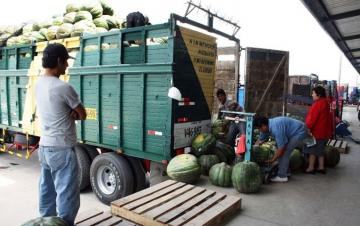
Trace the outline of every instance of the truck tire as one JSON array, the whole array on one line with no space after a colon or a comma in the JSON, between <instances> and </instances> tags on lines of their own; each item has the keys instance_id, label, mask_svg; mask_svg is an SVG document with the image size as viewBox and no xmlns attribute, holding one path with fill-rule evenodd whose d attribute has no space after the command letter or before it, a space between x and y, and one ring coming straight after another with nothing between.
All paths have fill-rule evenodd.
<instances>
[{"instance_id":1,"label":"truck tire","mask_svg":"<svg viewBox=\"0 0 360 226\"><path fill-rule=\"evenodd\" d=\"M14 136L14 143L20 144L23 145L32 145L32 146L37 144L39 142L39 138L35 136L31 136L31 135L28 136L29 140L27 142L26 136L25 134L17 133Z\"/></svg>"},{"instance_id":2,"label":"truck tire","mask_svg":"<svg viewBox=\"0 0 360 226\"><path fill-rule=\"evenodd\" d=\"M133 191L134 193L149 187L149 183L147 182L146 173L144 168L140 159L138 158L128 156L126 157L130 165L135 178L134 183L134 189Z\"/></svg>"},{"instance_id":3,"label":"truck tire","mask_svg":"<svg viewBox=\"0 0 360 226\"><path fill-rule=\"evenodd\" d=\"M82 145L86 150L89 157L92 162L99 154L96 148L96 147L88 145Z\"/></svg>"},{"instance_id":4,"label":"truck tire","mask_svg":"<svg viewBox=\"0 0 360 226\"><path fill-rule=\"evenodd\" d=\"M91 165L90 174L90 178L91 186L95 194L100 201L105 204L108 205L113 201L133 193L134 185L134 176L131 169L130 165L124 157L119 155L114 152L108 152L110 153L99 154L94 160Z\"/></svg>"},{"instance_id":5,"label":"truck tire","mask_svg":"<svg viewBox=\"0 0 360 226\"><path fill-rule=\"evenodd\" d=\"M80 191L82 191L89 187L90 183L90 168L91 162L89 157L85 148L80 145L76 145L74 149L75 149L75 153L77 158L78 166L78 175Z\"/></svg>"}]
</instances>

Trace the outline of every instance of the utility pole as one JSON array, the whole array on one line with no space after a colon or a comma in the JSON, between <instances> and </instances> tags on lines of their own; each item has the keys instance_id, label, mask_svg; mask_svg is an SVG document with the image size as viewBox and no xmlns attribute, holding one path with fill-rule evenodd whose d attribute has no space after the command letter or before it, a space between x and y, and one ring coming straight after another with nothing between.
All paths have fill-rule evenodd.
<instances>
[{"instance_id":1,"label":"utility pole","mask_svg":"<svg viewBox=\"0 0 360 226\"><path fill-rule=\"evenodd\" d=\"M340 54L339 66L338 81L338 85L340 86L341 77L342 69L342 54Z\"/></svg>"}]
</instances>

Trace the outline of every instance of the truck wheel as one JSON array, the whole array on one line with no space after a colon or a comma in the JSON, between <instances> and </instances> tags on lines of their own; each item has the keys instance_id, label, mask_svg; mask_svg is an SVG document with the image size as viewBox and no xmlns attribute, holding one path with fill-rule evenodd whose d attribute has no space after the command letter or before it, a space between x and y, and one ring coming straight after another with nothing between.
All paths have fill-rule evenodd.
<instances>
[{"instance_id":1,"label":"truck wheel","mask_svg":"<svg viewBox=\"0 0 360 226\"><path fill-rule=\"evenodd\" d=\"M79 186L81 191L84 190L89 187L90 183L90 166L91 162L89 157L85 148L79 145L76 145L75 147L75 151L77 159L78 165L78 172Z\"/></svg>"},{"instance_id":2,"label":"truck wheel","mask_svg":"<svg viewBox=\"0 0 360 226\"><path fill-rule=\"evenodd\" d=\"M96 157L100 154L99 153L96 148L96 147L88 145L81 145L86 149L88 156L89 156L91 161L93 161L95 158Z\"/></svg>"},{"instance_id":3,"label":"truck wheel","mask_svg":"<svg viewBox=\"0 0 360 226\"><path fill-rule=\"evenodd\" d=\"M131 168L129 164L125 158L113 152L109 152L97 156L94 160L91 165L90 174L90 178L91 186L96 195L100 201L107 205L109 205L113 201L133 193L134 185L134 176L132 172Z\"/></svg>"},{"instance_id":4,"label":"truck wheel","mask_svg":"<svg viewBox=\"0 0 360 226\"><path fill-rule=\"evenodd\" d=\"M140 159L133 157L128 156L126 157L130 165L135 178L134 183L134 188L133 192L135 193L136 192L144 189L149 187L149 183L147 183L146 177L146 173L144 168L142 164Z\"/></svg>"}]
</instances>

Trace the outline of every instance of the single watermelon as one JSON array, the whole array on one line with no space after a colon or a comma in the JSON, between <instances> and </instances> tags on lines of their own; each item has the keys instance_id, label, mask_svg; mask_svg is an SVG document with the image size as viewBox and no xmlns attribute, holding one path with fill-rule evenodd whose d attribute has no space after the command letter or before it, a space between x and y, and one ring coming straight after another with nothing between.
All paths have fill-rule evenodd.
<instances>
[{"instance_id":1,"label":"single watermelon","mask_svg":"<svg viewBox=\"0 0 360 226\"><path fill-rule=\"evenodd\" d=\"M325 163L326 167L330 167L332 168L336 166L340 161L340 155L339 151L335 148L330 146L326 146L324 152Z\"/></svg>"},{"instance_id":2,"label":"single watermelon","mask_svg":"<svg viewBox=\"0 0 360 226\"><path fill-rule=\"evenodd\" d=\"M219 163L212 166L209 173L209 177L212 184L218 186L224 187L228 187L232 185L231 180L232 170L231 166L227 165L226 163L222 162L223 163Z\"/></svg>"},{"instance_id":3,"label":"single watermelon","mask_svg":"<svg viewBox=\"0 0 360 226\"><path fill-rule=\"evenodd\" d=\"M215 139L220 139L225 138L226 135L228 131L229 122L228 120L218 119L213 123L212 128L212 134L217 138Z\"/></svg>"},{"instance_id":4,"label":"single watermelon","mask_svg":"<svg viewBox=\"0 0 360 226\"><path fill-rule=\"evenodd\" d=\"M21 225L24 226L67 226L67 224L62 218L53 216L54 217L39 217L35 219L29 221Z\"/></svg>"},{"instance_id":5,"label":"single watermelon","mask_svg":"<svg viewBox=\"0 0 360 226\"><path fill-rule=\"evenodd\" d=\"M199 178L201 174L201 168L196 157L190 154L182 154L172 158L167 167L167 172L168 176L174 180L181 182L188 183L195 183Z\"/></svg>"},{"instance_id":6,"label":"single watermelon","mask_svg":"<svg viewBox=\"0 0 360 226\"><path fill-rule=\"evenodd\" d=\"M213 147L210 152L212 154L217 156L220 162L224 162L227 163L228 161L228 159L225 152L219 148L217 147Z\"/></svg>"},{"instance_id":7,"label":"single watermelon","mask_svg":"<svg viewBox=\"0 0 360 226\"><path fill-rule=\"evenodd\" d=\"M211 134L205 133L199 133L195 138L192 143L192 151L195 156L198 156L209 153L210 149L215 145L216 141L215 137Z\"/></svg>"},{"instance_id":8,"label":"single watermelon","mask_svg":"<svg viewBox=\"0 0 360 226\"><path fill-rule=\"evenodd\" d=\"M217 141L215 145L215 147L222 151L225 155L227 159L227 163L231 164L234 161L235 157L235 152L234 148L229 145L219 141Z\"/></svg>"},{"instance_id":9,"label":"single watermelon","mask_svg":"<svg viewBox=\"0 0 360 226\"><path fill-rule=\"evenodd\" d=\"M290 156L289 165L291 171L296 171L302 169L303 165L305 164L305 160L304 157L299 149L294 149Z\"/></svg>"},{"instance_id":10,"label":"single watermelon","mask_svg":"<svg viewBox=\"0 0 360 226\"><path fill-rule=\"evenodd\" d=\"M258 129L254 129L253 132L253 141L255 142L259 139L260 135L260 131Z\"/></svg>"},{"instance_id":11,"label":"single watermelon","mask_svg":"<svg viewBox=\"0 0 360 226\"><path fill-rule=\"evenodd\" d=\"M231 178L233 186L238 192L243 193L254 193L258 191L259 190L262 183L262 179L260 167L256 163L247 161L242 162L238 163L233 167L232 173L232 177Z\"/></svg>"},{"instance_id":12,"label":"single watermelon","mask_svg":"<svg viewBox=\"0 0 360 226\"><path fill-rule=\"evenodd\" d=\"M266 160L270 160L274 155L275 153L273 149L271 149L271 147L267 145L255 146L255 144L252 148L251 153L251 161L255 162L260 165L266 164L265 163Z\"/></svg>"},{"instance_id":13,"label":"single watermelon","mask_svg":"<svg viewBox=\"0 0 360 226\"><path fill-rule=\"evenodd\" d=\"M201 167L201 171L202 175L206 175L205 176L209 175L209 171L212 166L220 162L219 158L215 155L203 155L199 157L198 160Z\"/></svg>"}]
</instances>

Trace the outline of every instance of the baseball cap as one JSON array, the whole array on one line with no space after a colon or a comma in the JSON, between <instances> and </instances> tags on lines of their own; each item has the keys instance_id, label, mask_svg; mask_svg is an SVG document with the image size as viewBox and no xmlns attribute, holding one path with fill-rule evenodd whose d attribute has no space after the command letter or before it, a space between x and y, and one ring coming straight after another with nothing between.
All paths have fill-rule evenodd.
<instances>
[{"instance_id":1,"label":"baseball cap","mask_svg":"<svg viewBox=\"0 0 360 226\"><path fill-rule=\"evenodd\" d=\"M70 59L75 59L75 57L70 56L68 53L67 49L61 44L57 43L53 43L53 44L46 45L48 46L44 49L43 56L43 58L52 57L56 58L67 59L72 58Z\"/></svg>"}]
</instances>

